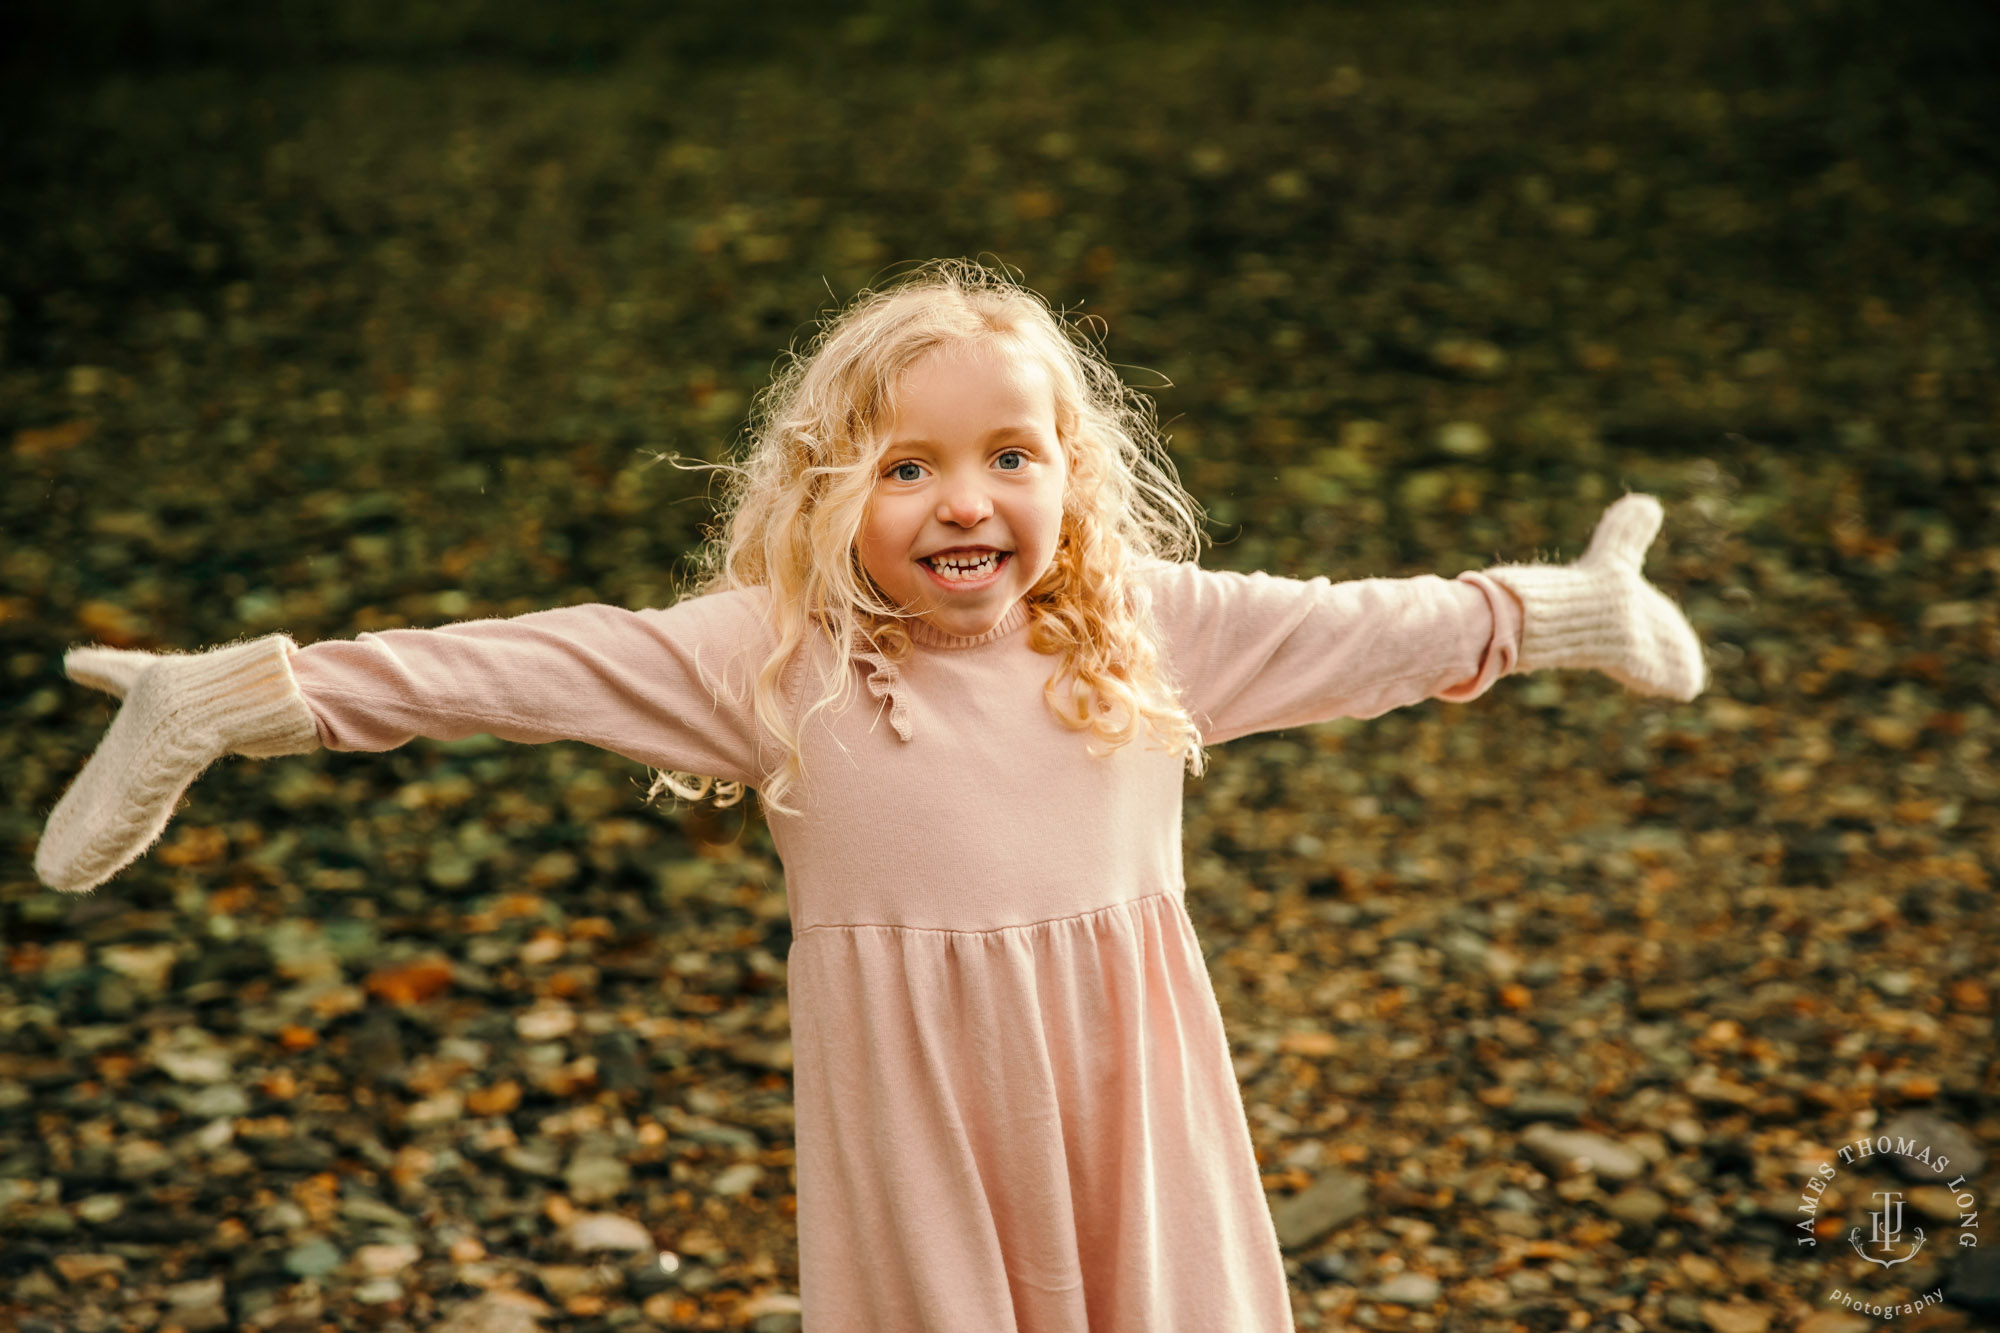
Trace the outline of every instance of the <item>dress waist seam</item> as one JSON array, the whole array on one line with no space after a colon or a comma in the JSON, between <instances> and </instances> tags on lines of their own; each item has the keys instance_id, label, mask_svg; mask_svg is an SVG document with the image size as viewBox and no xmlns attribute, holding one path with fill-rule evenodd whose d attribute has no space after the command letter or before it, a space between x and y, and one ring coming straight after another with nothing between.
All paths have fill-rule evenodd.
<instances>
[{"instance_id":1,"label":"dress waist seam","mask_svg":"<svg viewBox=\"0 0 2000 1333\"><path fill-rule=\"evenodd\" d=\"M1031 929L1035 927L1081 921L1151 902L1156 899L1178 899L1183 892L1179 887L1140 896L1086 911L1013 924L973 929L921 926L882 922L853 922L825 923L809 926L797 933L794 943L818 932L868 930L887 930L901 932L952 935L987 935Z\"/></svg>"}]
</instances>

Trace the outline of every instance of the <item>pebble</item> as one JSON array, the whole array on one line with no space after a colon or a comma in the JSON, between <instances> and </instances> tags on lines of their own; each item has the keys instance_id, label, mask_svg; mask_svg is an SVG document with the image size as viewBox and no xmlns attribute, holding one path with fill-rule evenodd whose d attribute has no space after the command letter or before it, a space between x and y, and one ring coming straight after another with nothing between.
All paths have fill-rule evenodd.
<instances>
[{"instance_id":1,"label":"pebble","mask_svg":"<svg viewBox=\"0 0 2000 1333\"><path fill-rule=\"evenodd\" d=\"M540 1317L549 1312L545 1303L518 1292L490 1292L485 1295L453 1308L436 1327L436 1333L541 1333Z\"/></svg>"},{"instance_id":2,"label":"pebble","mask_svg":"<svg viewBox=\"0 0 2000 1333\"><path fill-rule=\"evenodd\" d=\"M2000 1250L1986 1245L1963 1252L1958 1258L1944 1292L1948 1302L1984 1315L2000 1316Z\"/></svg>"},{"instance_id":3,"label":"pebble","mask_svg":"<svg viewBox=\"0 0 2000 1333\"><path fill-rule=\"evenodd\" d=\"M117 1254L60 1254L53 1259L54 1266L65 1282L73 1286L81 1284L102 1276L123 1276L127 1270L126 1260Z\"/></svg>"},{"instance_id":4,"label":"pebble","mask_svg":"<svg viewBox=\"0 0 2000 1333\"><path fill-rule=\"evenodd\" d=\"M1887 1137L1893 1142L1906 1138L1912 1140L1919 1153L1927 1145L1931 1151L1932 1165L1897 1154L1890 1158L1896 1170L1910 1180L1931 1184L1952 1180L1961 1175L1974 1182L1984 1173L1987 1157L1983 1148L1960 1126L1930 1111L1909 1111L1898 1115L1875 1131L1874 1138ZM1950 1165L1941 1173L1933 1165L1941 1157L1947 1159Z\"/></svg>"},{"instance_id":5,"label":"pebble","mask_svg":"<svg viewBox=\"0 0 2000 1333\"><path fill-rule=\"evenodd\" d=\"M598 1292L606 1286L606 1280L597 1267L577 1264L542 1264L535 1267L536 1277L547 1294L558 1302L566 1302L577 1296Z\"/></svg>"},{"instance_id":6,"label":"pebble","mask_svg":"<svg viewBox=\"0 0 2000 1333\"><path fill-rule=\"evenodd\" d=\"M755 1163L737 1163L726 1168L717 1175L711 1186L711 1193L723 1197L735 1197L750 1192L763 1177L763 1169Z\"/></svg>"},{"instance_id":7,"label":"pebble","mask_svg":"<svg viewBox=\"0 0 2000 1333\"><path fill-rule=\"evenodd\" d=\"M1353 1264L1346 1255L1338 1252L1329 1252L1309 1258L1304 1265L1305 1271L1318 1281L1324 1283L1348 1282L1355 1271Z\"/></svg>"},{"instance_id":8,"label":"pebble","mask_svg":"<svg viewBox=\"0 0 2000 1333\"><path fill-rule=\"evenodd\" d=\"M151 1139L127 1138L119 1142L116 1149L116 1172L120 1181L137 1182L171 1171L175 1165L175 1157L161 1144Z\"/></svg>"},{"instance_id":9,"label":"pebble","mask_svg":"<svg viewBox=\"0 0 2000 1333\"><path fill-rule=\"evenodd\" d=\"M222 1277L212 1277L169 1285L163 1293L168 1304L178 1307L195 1307L220 1305L225 1297L225 1286Z\"/></svg>"},{"instance_id":10,"label":"pebble","mask_svg":"<svg viewBox=\"0 0 2000 1333\"><path fill-rule=\"evenodd\" d=\"M500 1156L503 1163L518 1174L535 1178L556 1179L562 1175L562 1153L559 1145L549 1139L538 1139L510 1146L502 1150Z\"/></svg>"},{"instance_id":11,"label":"pebble","mask_svg":"<svg viewBox=\"0 0 2000 1333\"><path fill-rule=\"evenodd\" d=\"M354 1288L353 1295L358 1302L368 1305L380 1305L402 1300L406 1294L402 1284L393 1277L375 1277L363 1281Z\"/></svg>"},{"instance_id":12,"label":"pebble","mask_svg":"<svg viewBox=\"0 0 2000 1333\"><path fill-rule=\"evenodd\" d=\"M1340 1168L1333 1168L1319 1174L1305 1189L1290 1197L1276 1201L1271 1209L1280 1244L1288 1250L1310 1247L1331 1232L1362 1214L1367 1208L1370 1187L1364 1178Z\"/></svg>"},{"instance_id":13,"label":"pebble","mask_svg":"<svg viewBox=\"0 0 2000 1333\"><path fill-rule=\"evenodd\" d=\"M740 1318L756 1319L772 1315L801 1315L803 1311L800 1296L791 1293L771 1291L758 1294L743 1302L736 1311Z\"/></svg>"},{"instance_id":14,"label":"pebble","mask_svg":"<svg viewBox=\"0 0 2000 1333\"><path fill-rule=\"evenodd\" d=\"M357 1247L354 1256L361 1271L372 1276L392 1276L416 1264L422 1257L422 1250L418 1245L406 1243L370 1244Z\"/></svg>"},{"instance_id":15,"label":"pebble","mask_svg":"<svg viewBox=\"0 0 2000 1333\"><path fill-rule=\"evenodd\" d=\"M1713 1333L1768 1333L1773 1313L1764 1307L1738 1302L1702 1301L1699 1306L1699 1312L1705 1327Z\"/></svg>"},{"instance_id":16,"label":"pebble","mask_svg":"<svg viewBox=\"0 0 2000 1333\"><path fill-rule=\"evenodd\" d=\"M1559 1177L1578 1170L1588 1171L1603 1179L1627 1182L1643 1176L1647 1169L1646 1158L1633 1148L1593 1133L1561 1129L1551 1124L1536 1124L1523 1131L1520 1137L1521 1146L1535 1162L1551 1175Z\"/></svg>"},{"instance_id":17,"label":"pebble","mask_svg":"<svg viewBox=\"0 0 2000 1333\"><path fill-rule=\"evenodd\" d=\"M98 953L99 964L111 972L127 979L145 996L157 997L165 993L180 947L168 941L149 945L117 944L104 946Z\"/></svg>"},{"instance_id":18,"label":"pebble","mask_svg":"<svg viewBox=\"0 0 2000 1333\"><path fill-rule=\"evenodd\" d=\"M247 1115L250 1109L250 1098L242 1087L234 1083L218 1082L198 1087L168 1089L166 1097L187 1116L197 1119L206 1120Z\"/></svg>"},{"instance_id":19,"label":"pebble","mask_svg":"<svg viewBox=\"0 0 2000 1333\"><path fill-rule=\"evenodd\" d=\"M1414 1307L1427 1307L1435 1303L1443 1293L1440 1281L1432 1275L1417 1273L1402 1273L1391 1277L1377 1286L1371 1293L1371 1298L1378 1301Z\"/></svg>"},{"instance_id":20,"label":"pebble","mask_svg":"<svg viewBox=\"0 0 2000 1333\"><path fill-rule=\"evenodd\" d=\"M1570 1094L1548 1091L1530 1091L1517 1094L1514 1100L1498 1110L1505 1119L1518 1123L1545 1121L1575 1122L1588 1111L1588 1104L1583 1098Z\"/></svg>"},{"instance_id":21,"label":"pebble","mask_svg":"<svg viewBox=\"0 0 2000 1333\"><path fill-rule=\"evenodd\" d=\"M567 1005L544 1005L528 1010L517 1017L515 1025L518 1034L525 1040L532 1042L552 1041L574 1032L577 1026L576 1012Z\"/></svg>"},{"instance_id":22,"label":"pebble","mask_svg":"<svg viewBox=\"0 0 2000 1333\"><path fill-rule=\"evenodd\" d=\"M1623 1190L1604 1203L1605 1212L1618 1220L1638 1226L1649 1226L1657 1221L1667 1212L1669 1205L1663 1197L1651 1190L1636 1187Z\"/></svg>"},{"instance_id":23,"label":"pebble","mask_svg":"<svg viewBox=\"0 0 2000 1333\"><path fill-rule=\"evenodd\" d=\"M586 1205L612 1202L626 1192L630 1185L631 1170L621 1158L597 1152L581 1153L571 1161L563 1174L564 1182L572 1201Z\"/></svg>"},{"instance_id":24,"label":"pebble","mask_svg":"<svg viewBox=\"0 0 2000 1333\"><path fill-rule=\"evenodd\" d=\"M232 1061L226 1049L210 1034L198 1028L182 1027L174 1031L167 1039L155 1043L148 1048L148 1057L154 1065L178 1082L196 1084L216 1084L226 1082L233 1073Z\"/></svg>"},{"instance_id":25,"label":"pebble","mask_svg":"<svg viewBox=\"0 0 2000 1333\"><path fill-rule=\"evenodd\" d=\"M338 1269L344 1260L342 1252L328 1240L313 1239L295 1247L287 1253L283 1262L285 1270L301 1278L322 1278Z\"/></svg>"},{"instance_id":26,"label":"pebble","mask_svg":"<svg viewBox=\"0 0 2000 1333\"><path fill-rule=\"evenodd\" d=\"M656 1252L657 1247L649 1231L637 1221L619 1214L605 1213L589 1213L577 1216L558 1231L558 1242L569 1250L578 1254L607 1251L650 1254Z\"/></svg>"},{"instance_id":27,"label":"pebble","mask_svg":"<svg viewBox=\"0 0 2000 1333\"><path fill-rule=\"evenodd\" d=\"M1479 423L1467 421L1446 423L1437 432L1437 445L1444 452L1463 457L1485 454L1491 449L1492 441L1490 433Z\"/></svg>"},{"instance_id":28,"label":"pebble","mask_svg":"<svg viewBox=\"0 0 2000 1333\"><path fill-rule=\"evenodd\" d=\"M82 1221L93 1225L111 1221L124 1213L127 1204L122 1196L114 1194L96 1194L80 1200L76 1207L76 1215Z\"/></svg>"},{"instance_id":29,"label":"pebble","mask_svg":"<svg viewBox=\"0 0 2000 1333\"><path fill-rule=\"evenodd\" d=\"M403 1235L414 1234L417 1225L405 1214L380 1200L359 1192L349 1192L342 1197L341 1214L346 1221L370 1225Z\"/></svg>"}]
</instances>

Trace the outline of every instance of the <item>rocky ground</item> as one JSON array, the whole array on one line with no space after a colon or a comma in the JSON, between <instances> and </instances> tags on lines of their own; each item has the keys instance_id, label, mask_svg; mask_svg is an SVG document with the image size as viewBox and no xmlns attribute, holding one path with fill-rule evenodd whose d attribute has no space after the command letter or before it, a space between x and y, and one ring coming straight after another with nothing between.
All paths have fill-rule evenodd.
<instances>
[{"instance_id":1,"label":"rocky ground","mask_svg":"<svg viewBox=\"0 0 2000 1333\"><path fill-rule=\"evenodd\" d=\"M87 899L41 890L28 866L41 821L112 715L57 668L75 641L186 649L282 628L302 641L595 599L639 607L672 599L707 512L701 478L658 457L720 458L777 355L825 305L902 260L987 252L1104 328L1110 355L1157 395L1179 466L1212 515L1211 566L1349 577L1440 572L1579 551L1608 499L1646 489L1668 512L1647 573L1685 606L1713 652L1714 687L1688 706L1638 700L1596 676L1505 680L1482 699L1232 743L1187 791L1188 897L1227 1019L1303 1328L1864 1330L1849 1305L1944 1298L1896 1326L1969 1330L2000 1319L1996 1052L2000 566L1994 142L1977 13L1746 4L1389 6L1216 25L1197 14L974 17L975 47L889 8L790 35L765 57L709 27L569 38L524 0L522 24L287 44L267 65L238 37L138 61L89 45L64 77L14 86L0 232L0 772L0 1323L25 1330L784 1329L798 1325L784 882L755 812L647 809L636 767L583 748L468 743L221 765L196 786L161 848ZM1894 1189L1928 1244L1905 1265L1871 1265L1846 1239ZM1857 1151L1885 1135L1930 1159Z\"/></svg>"}]
</instances>

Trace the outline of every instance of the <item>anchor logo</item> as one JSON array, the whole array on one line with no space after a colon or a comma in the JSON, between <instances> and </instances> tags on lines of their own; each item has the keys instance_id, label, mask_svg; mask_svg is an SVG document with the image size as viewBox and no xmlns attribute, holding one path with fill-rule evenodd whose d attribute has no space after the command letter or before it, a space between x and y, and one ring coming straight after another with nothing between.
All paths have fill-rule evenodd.
<instances>
[{"instance_id":1,"label":"anchor logo","mask_svg":"<svg viewBox=\"0 0 2000 1333\"><path fill-rule=\"evenodd\" d=\"M1902 1233L1902 1211L1903 1195L1895 1191L1881 1191L1872 1195L1875 1199L1884 1201L1882 1209L1869 1212L1872 1221L1870 1245L1886 1255L1894 1250ZM1925 1235L1921 1227L1914 1229L1915 1242L1906 1253L1898 1257L1876 1257L1865 1250L1860 1239L1860 1227L1850 1230L1850 1242L1858 1255L1868 1262L1888 1268L1911 1260L1924 1245Z\"/></svg>"}]
</instances>

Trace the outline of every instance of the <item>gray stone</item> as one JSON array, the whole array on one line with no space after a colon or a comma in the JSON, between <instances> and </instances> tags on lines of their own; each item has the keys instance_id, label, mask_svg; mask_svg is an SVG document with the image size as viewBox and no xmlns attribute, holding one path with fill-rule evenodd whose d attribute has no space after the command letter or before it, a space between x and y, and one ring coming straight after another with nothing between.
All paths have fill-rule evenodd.
<instances>
[{"instance_id":1,"label":"gray stone","mask_svg":"<svg viewBox=\"0 0 2000 1333\"><path fill-rule=\"evenodd\" d=\"M1892 1157L1895 1169L1908 1179L1928 1184L1947 1182L1962 1175L1969 1180L1977 1180L1984 1170L1987 1158L1985 1151L1965 1129L1930 1111L1909 1111L1898 1115L1875 1133L1876 1140L1886 1136L1892 1144L1901 1139L1912 1140L1916 1153L1929 1147L1931 1162L1927 1163L1899 1155ZM1941 1173L1933 1166L1941 1156L1950 1164Z\"/></svg>"},{"instance_id":2,"label":"gray stone","mask_svg":"<svg viewBox=\"0 0 2000 1333\"><path fill-rule=\"evenodd\" d=\"M1945 1291L1947 1302L1987 1315L2000 1315L2000 1249L1976 1248L1961 1252Z\"/></svg>"},{"instance_id":3,"label":"gray stone","mask_svg":"<svg viewBox=\"0 0 2000 1333\"><path fill-rule=\"evenodd\" d=\"M1273 1219L1281 1245L1288 1250L1310 1246L1334 1230L1362 1214L1367 1207L1368 1185L1365 1178L1335 1167L1322 1173L1304 1190L1292 1197L1278 1201L1273 1207Z\"/></svg>"},{"instance_id":4,"label":"gray stone","mask_svg":"<svg viewBox=\"0 0 2000 1333\"><path fill-rule=\"evenodd\" d=\"M1575 1122L1588 1110L1588 1103L1582 1098L1571 1094L1549 1091L1529 1091L1518 1094L1511 1104L1500 1109L1500 1115L1516 1123L1543 1121Z\"/></svg>"},{"instance_id":5,"label":"gray stone","mask_svg":"<svg viewBox=\"0 0 2000 1333\"><path fill-rule=\"evenodd\" d=\"M745 1162L731 1165L718 1174L711 1187L713 1194L724 1197L735 1197L750 1192L762 1177L763 1169L755 1163Z\"/></svg>"},{"instance_id":6,"label":"gray stone","mask_svg":"<svg viewBox=\"0 0 2000 1333\"><path fill-rule=\"evenodd\" d=\"M1563 1129L1542 1122L1525 1129L1520 1137L1522 1147L1535 1162L1551 1175L1560 1178L1579 1170L1586 1170L1603 1179L1626 1181L1637 1179L1645 1174L1648 1162L1636 1150L1597 1134Z\"/></svg>"},{"instance_id":7,"label":"gray stone","mask_svg":"<svg viewBox=\"0 0 2000 1333\"><path fill-rule=\"evenodd\" d=\"M348 1221L369 1224L401 1234L413 1234L417 1229L416 1224L407 1216L393 1207L371 1196L356 1193L343 1196L340 1213Z\"/></svg>"},{"instance_id":8,"label":"gray stone","mask_svg":"<svg viewBox=\"0 0 2000 1333\"><path fill-rule=\"evenodd\" d=\"M344 1258L342 1252L325 1238L314 1238L303 1243L287 1253L283 1262L285 1270L301 1278L316 1278L326 1276L340 1267Z\"/></svg>"},{"instance_id":9,"label":"gray stone","mask_svg":"<svg viewBox=\"0 0 2000 1333\"><path fill-rule=\"evenodd\" d=\"M233 1062L228 1052L212 1035L198 1028L182 1027L163 1039L157 1039L149 1046L148 1055L153 1064L177 1082L192 1084L216 1084L226 1082L233 1072Z\"/></svg>"},{"instance_id":10,"label":"gray stone","mask_svg":"<svg viewBox=\"0 0 2000 1333\"><path fill-rule=\"evenodd\" d=\"M1338 1252L1328 1252L1308 1260L1304 1266L1309 1274L1322 1283L1337 1283L1349 1281L1354 1274L1354 1268L1347 1256Z\"/></svg>"},{"instance_id":11,"label":"gray stone","mask_svg":"<svg viewBox=\"0 0 2000 1333\"><path fill-rule=\"evenodd\" d=\"M1378 1286L1373 1293L1373 1300L1415 1307L1428 1307L1437 1301L1442 1293L1441 1284L1435 1276L1417 1273L1396 1274Z\"/></svg>"},{"instance_id":12,"label":"gray stone","mask_svg":"<svg viewBox=\"0 0 2000 1333\"><path fill-rule=\"evenodd\" d=\"M577 1154L562 1175L570 1197L577 1203L589 1205L610 1202L621 1196L630 1185L630 1168L617 1157L595 1152L585 1152Z\"/></svg>"},{"instance_id":13,"label":"gray stone","mask_svg":"<svg viewBox=\"0 0 2000 1333\"><path fill-rule=\"evenodd\" d=\"M223 1117L246 1116L250 1109L250 1100L243 1088L233 1083L217 1083L193 1088L174 1088L166 1090L165 1097L185 1115L195 1119L207 1121Z\"/></svg>"},{"instance_id":14,"label":"gray stone","mask_svg":"<svg viewBox=\"0 0 2000 1333\"><path fill-rule=\"evenodd\" d=\"M501 1152L501 1160L509 1168L521 1175L553 1180L562 1174L560 1147L552 1139L536 1138L524 1143L508 1146Z\"/></svg>"},{"instance_id":15,"label":"gray stone","mask_svg":"<svg viewBox=\"0 0 2000 1333\"><path fill-rule=\"evenodd\" d=\"M622 1215L609 1213L591 1213L577 1216L558 1233L559 1242L573 1253L582 1254L601 1251L654 1255L658 1248L648 1230L638 1222Z\"/></svg>"}]
</instances>

